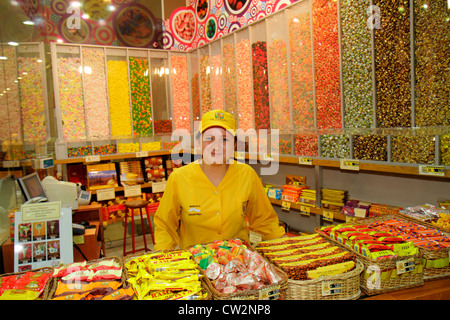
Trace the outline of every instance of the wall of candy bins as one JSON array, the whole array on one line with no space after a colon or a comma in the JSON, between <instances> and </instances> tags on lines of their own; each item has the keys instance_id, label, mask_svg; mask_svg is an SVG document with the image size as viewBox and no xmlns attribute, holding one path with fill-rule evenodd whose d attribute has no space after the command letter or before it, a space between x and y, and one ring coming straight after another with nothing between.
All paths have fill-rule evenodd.
<instances>
[{"instance_id":1,"label":"wall of candy bins","mask_svg":"<svg viewBox=\"0 0 450 320\"><path fill-rule=\"evenodd\" d=\"M185 129L192 133L195 120L208 110L221 108L233 113L242 129L279 129L281 134L279 149L281 154L329 158L352 158L387 162L449 165L449 128L450 122L448 100L450 86L447 80L450 61L448 53L449 29L445 28L450 18L446 1L440 0L431 3L387 0L357 1L305 0L294 3L193 50L184 52L134 48L52 44L52 58L59 139L67 144L63 157L132 152L142 150L141 137L150 138L145 142L157 144L158 136L171 134L174 129ZM383 23L377 27L376 7L380 10ZM32 127L22 124L23 135ZM18 58L18 68L23 68L23 58Z\"/></svg>"}]
</instances>

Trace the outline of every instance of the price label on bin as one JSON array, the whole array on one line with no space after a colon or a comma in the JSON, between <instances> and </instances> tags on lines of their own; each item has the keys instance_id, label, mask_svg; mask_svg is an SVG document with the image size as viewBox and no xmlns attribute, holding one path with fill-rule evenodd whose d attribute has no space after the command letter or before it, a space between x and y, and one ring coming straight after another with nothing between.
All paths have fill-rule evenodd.
<instances>
[{"instance_id":1,"label":"price label on bin","mask_svg":"<svg viewBox=\"0 0 450 320\"><path fill-rule=\"evenodd\" d=\"M396 262L397 274L401 274L409 272L414 270L415 268L415 262L413 258L408 258L410 259L401 260Z\"/></svg>"}]
</instances>

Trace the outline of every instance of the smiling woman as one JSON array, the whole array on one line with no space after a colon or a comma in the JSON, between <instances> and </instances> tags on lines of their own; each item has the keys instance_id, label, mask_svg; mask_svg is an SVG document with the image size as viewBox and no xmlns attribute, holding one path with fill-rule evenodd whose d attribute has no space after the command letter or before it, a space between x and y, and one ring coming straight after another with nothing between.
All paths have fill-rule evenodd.
<instances>
[{"instance_id":1,"label":"smiling woman","mask_svg":"<svg viewBox=\"0 0 450 320\"><path fill-rule=\"evenodd\" d=\"M235 141L234 136L236 128L235 118L230 114L222 110L212 110L203 115L201 124L196 135L196 141L201 142L202 158L178 169L169 176L163 197L154 218L155 228L155 250L173 249L177 247L186 248L196 244L207 243L217 240L238 238L248 241L250 229L253 233L260 235L262 239L270 239L280 237L284 234L284 229L280 227L278 218L266 195L260 179L254 170L248 164L233 161Z\"/></svg>"}]
</instances>

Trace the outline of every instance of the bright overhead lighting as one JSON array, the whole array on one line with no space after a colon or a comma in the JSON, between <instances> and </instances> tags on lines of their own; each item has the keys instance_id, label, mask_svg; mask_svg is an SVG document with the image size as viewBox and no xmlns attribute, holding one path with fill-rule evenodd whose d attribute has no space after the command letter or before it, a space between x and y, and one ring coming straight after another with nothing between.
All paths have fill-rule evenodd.
<instances>
[{"instance_id":1,"label":"bright overhead lighting","mask_svg":"<svg viewBox=\"0 0 450 320\"><path fill-rule=\"evenodd\" d=\"M0 56L0 60L7 60L7 57L4 56Z\"/></svg>"},{"instance_id":2,"label":"bright overhead lighting","mask_svg":"<svg viewBox=\"0 0 450 320\"><path fill-rule=\"evenodd\" d=\"M78 1L75 1L71 2L69 6L72 7L77 8L81 7L81 3Z\"/></svg>"},{"instance_id":3,"label":"bright overhead lighting","mask_svg":"<svg viewBox=\"0 0 450 320\"><path fill-rule=\"evenodd\" d=\"M116 9L117 8L113 5L109 5L109 7L108 7L110 11L115 11Z\"/></svg>"},{"instance_id":4,"label":"bright overhead lighting","mask_svg":"<svg viewBox=\"0 0 450 320\"><path fill-rule=\"evenodd\" d=\"M7 43L10 45L13 46L18 46L19 44L19 43L11 41Z\"/></svg>"},{"instance_id":5,"label":"bright overhead lighting","mask_svg":"<svg viewBox=\"0 0 450 320\"><path fill-rule=\"evenodd\" d=\"M84 19L88 19L89 17L89 15L85 13L82 15L83 20Z\"/></svg>"},{"instance_id":6,"label":"bright overhead lighting","mask_svg":"<svg viewBox=\"0 0 450 320\"><path fill-rule=\"evenodd\" d=\"M36 24L32 21L26 20L28 21L25 21L21 22L25 25L32 25Z\"/></svg>"},{"instance_id":7,"label":"bright overhead lighting","mask_svg":"<svg viewBox=\"0 0 450 320\"><path fill-rule=\"evenodd\" d=\"M63 40L61 39L57 39L58 44L59 43L63 43Z\"/></svg>"}]
</instances>

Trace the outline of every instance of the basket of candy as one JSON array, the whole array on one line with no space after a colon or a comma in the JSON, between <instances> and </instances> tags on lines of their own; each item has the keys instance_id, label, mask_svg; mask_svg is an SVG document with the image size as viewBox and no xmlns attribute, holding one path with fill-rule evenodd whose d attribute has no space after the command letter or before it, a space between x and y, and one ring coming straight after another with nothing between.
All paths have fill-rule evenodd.
<instances>
[{"instance_id":1,"label":"basket of candy","mask_svg":"<svg viewBox=\"0 0 450 320\"><path fill-rule=\"evenodd\" d=\"M258 300L282 300L286 298L287 282L287 276L282 270L270 263L260 254L244 241L240 239L232 239L228 240L220 240L204 245L199 244L188 249L194 255L194 259L203 270L208 278L209 289L212 294L213 300L228 300L235 299Z\"/></svg>"},{"instance_id":2,"label":"basket of candy","mask_svg":"<svg viewBox=\"0 0 450 320\"><path fill-rule=\"evenodd\" d=\"M45 297L46 300L130 300L134 298L134 293L130 286L125 285L122 260L116 257L112 257L61 265L55 268L52 277L53 284L51 289Z\"/></svg>"},{"instance_id":3,"label":"basket of candy","mask_svg":"<svg viewBox=\"0 0 450 320\"><path fill-rule=\"evenodd\" d=\"M53 268L48 267L42 268L14 273L3 274L0 278L0 300L32 300L43 299L48 291L51 290L52 281L51 277L53 272Z\"/></svg>"},{"instance_id":4,"label":"basket of candy","mask_svg":"<svg viewBox=\"0 0 450 320\"><path fill-rule=\"evenodd\" d=\"M450 246L450 233L435 228L430 224L426 225L418 220L400 215L386 215L382 216L357 220L357 222L363 223L372 228L382 231L388 232L396 237L400 237L403 241L412 243L417 246L422 256L423 274L424 280L442 278L450 276L449 254Z\"/></svg>"},{"instance_id":5,"label":"basket of candy","mask_svg":"<svg viewBox=\"0 0 450 320\"><path fill-rule=\"evenodd\" d=\"M324 226L316 228L316 232L332 243L356 255L356 258L363 264L364 269L360 276L360 284L361 288L366 294L370 295L382 293L423 285L423 280L421 255L417 247L411 242L407 242L400 238L387 232L381 232L366 225L354 223L342 223L344 224Z\"/></svg>"},{"instance_id":6,"label":"basket of candy","mask_svg":"<svg viewBox=\"0 0 450 320\"><path fill-rule=\"evenodd\" d=\"M344 300L357 299L360 295L360 282L359 278L363 268L362 263L356 260L355 255L339 247L332 244L317 234L312 234L287 238L283 238L259 242L255 249L263 254L268 260L286 273L288 277L287 300Z\"/></svg>"},{"instance_id":7,"label":"basket of candy","mask_svg":"<svg viewBox=\"0 0 450 320\"><path fill-rule=\"evenodd\" d=\"M191 252L184 250L167 250L165 251L159 251L142 254L131 254L124 257L125 274L126 280L132 287L138 300L211 300L211 295L208 289L207 280L201 268L193 261Z\"/></svg>"}]
</instances>

